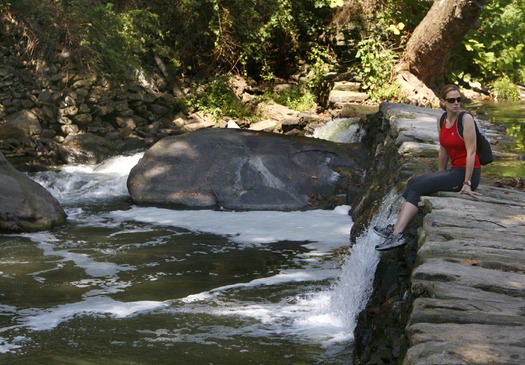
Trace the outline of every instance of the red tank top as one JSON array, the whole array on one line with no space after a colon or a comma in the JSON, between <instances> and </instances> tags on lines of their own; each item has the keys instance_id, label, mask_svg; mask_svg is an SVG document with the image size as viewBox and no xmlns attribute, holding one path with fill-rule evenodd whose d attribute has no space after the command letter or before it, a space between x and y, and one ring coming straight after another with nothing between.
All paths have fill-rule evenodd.
<instances>
[{"instance_id":1,"label":"red tank top","mask_svg":"<svg viewBox=\"0 0 525 365\"><path fill-rule=\"evenodd\" d=\"M452 167L466 168L466 158L467 154L464 141L458 133L456 125L457 119L451 128L447 128L444 122L439 138L440 143L445 149L449 155ZM474 168L480 168L479 156L476 153Z\"/></svg>"}]
</instances>

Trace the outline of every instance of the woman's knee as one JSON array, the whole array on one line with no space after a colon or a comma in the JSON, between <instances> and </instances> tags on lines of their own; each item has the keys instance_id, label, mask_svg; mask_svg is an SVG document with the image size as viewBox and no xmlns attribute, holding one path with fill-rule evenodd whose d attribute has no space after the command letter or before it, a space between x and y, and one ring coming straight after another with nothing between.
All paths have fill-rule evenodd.
<instances>
[{"instance_id":1,"label":"woman's knee","mask_svg":"<svg viewBox=\"0 0 525 365\"><path fill-rule=\"evenodd\" d=\"M405 192L405 194L403 195L407 202L408 202L417 207L419 202L421 198L421 194L420 194L416 191L407 189Z\"/></svg>"}]
</instances>

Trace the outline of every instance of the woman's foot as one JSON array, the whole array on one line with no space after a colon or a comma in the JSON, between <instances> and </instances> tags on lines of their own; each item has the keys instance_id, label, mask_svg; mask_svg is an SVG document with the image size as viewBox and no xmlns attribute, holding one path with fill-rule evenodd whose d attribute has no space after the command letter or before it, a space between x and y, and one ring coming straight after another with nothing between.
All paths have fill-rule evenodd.
<instances>
[{"instance_id":1,"label":"woman's foot","mask_svg":"<svg viewBox=\"0 0 525 365\"><path fill-rule=\"evenodd\" d=\"M396 235L392 234L384 241L384 242L379 245L375 246L376 251L387 251L395 248L402 247L406 245L408 241L405 235L402 232Z\"/></svg>"},{"instance_id":2,"label":"woman's foot","mask_svg":"<svg viewBox=\"0 0 525 365\"><path fill-rule=\"evenodd\" d=\"M374 226L373 229L374 233L384 238L388 238L392 234L394 230L394 226L391 224L390 224L385 227Z\"/></svg>"}]
</instances>

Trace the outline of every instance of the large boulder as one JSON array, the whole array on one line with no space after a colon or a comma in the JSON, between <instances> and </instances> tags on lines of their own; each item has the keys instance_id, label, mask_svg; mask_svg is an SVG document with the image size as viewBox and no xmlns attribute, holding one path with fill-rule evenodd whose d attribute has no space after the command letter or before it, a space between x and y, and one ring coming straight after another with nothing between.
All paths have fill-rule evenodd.
<instances>
[{"instance_id":1,"label":"large boulder","mask_svg":"<svg viewBox=\"0 0 525 365\"><path fill-rule=\"evenodd\" d=\"M18 171L8 162L2 153L0 153L0 184L2 187L0 190L0 232L19 232L34 231L46 229L65 221L66 215L56 199L43 187L31 179L25 174Z\"/></svg>"},{"instance_id":2,"label":"large boulder","mask_svg":"<svg viewBox=\"0 0 525 365\"><path fill-rule=\"evenodd\" d=\"M0 124L0 140L15 139L21 139L32 136L38 135L43 131L37 116L32 111L26 110L21 111L7 117L5 123Z\"/></svg>"},{"instance_id":3,"label":"large boulder","mask_svg":"<svg viewBox=\"0 0 525 365\"><path fill-rule=\"evenodd\" d=\"M297 210L326 206L335 196L347 193L351 181L360 181L363 170L364 153L361 146L350 144L338 144L328 141L304 137L293 137L270 133L233 129L206 129L178 136L164 138L151 147L130 173L127 184L132 199L136 204L174 207L244 210Z\"/></svg>"}]
</instances>

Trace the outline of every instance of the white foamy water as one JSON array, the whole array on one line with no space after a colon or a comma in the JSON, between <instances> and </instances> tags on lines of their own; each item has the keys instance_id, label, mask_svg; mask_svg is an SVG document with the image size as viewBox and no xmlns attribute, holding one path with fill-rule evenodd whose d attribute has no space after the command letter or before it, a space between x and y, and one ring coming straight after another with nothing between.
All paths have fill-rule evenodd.
<instances>
[{"instance_id":1,"label":"white foamy water","mask_svg":"<svg viewBox=\"0 0 525 365\"><path fill-rule=\"evenodd\" d=\"M107 315L119 318L166 308L169 303L185 303L184 307L176 305L178 311L197 313L210 313L210 308L202 304L221 302L221 306L212 310L215 315L248 317L261 321L267 331L305 336L328 342L336 340L351 340L351 329L345 328L344 323L330 307L331 292L303 292L277 303L243 303L224 301L231 291L296 283L315 282L334 279L340 270L333 262L323 263L323 257L331 253L333 249L348 245L351 224L348 206L340 206L333 210L317 210L302 212L267 212L178 211L166 209L133 207L128 210L102 213L116 224L133 221L157 225L182 227L189 230L225 236L242 247L264 246L279 241L302 241L309 251L296 259L303 262L303 269L286 269L272 276L216 288L209 291L193 294L187 297L166 302L144 301L124 303L110 299L106 295L122 291L131 284L118 280L119 272L136 270L134 266L96 260L88 255L57 248L57 238L48 232L22 235L37 243L45 256L58 257L57 267L71 261L93 279L72 282L76 287L97 287L84 295L82 301L50 308L22 310L18 312L20 325L35 330L49 330L74 317ZM43 273L36 272L32 274L37 278ZM84 226L91 224L84 218ZM100 217L94 220L98 226ZM11 347L4 347L2 351L6 351Z\"/></svg>"},{"instance_id":2,"label":"white foamy water","mask_svg":"<svg viewBox=\"0 0 525 365\"><path fill-rule=\"evenodd\" d=\"M312 242L308 247L321 249L325 251L346 245L349 241L349 234L352 224L349 214L350 206L340 206L332 210L316 210L296 212L261 211L238 212L201 210L194 211L185 209L181 211L158 208L131 207L129 210L115 211L108 213L107 217L117 221L134 221L154 224L164 226L175 226L185 228L193 231L210 233L227 236L231 240L238 243L255 245L281 241L299 241Z\"/></svg>"},{"instance_id":3,"label":"white foamy water","mask_svg":"<svg viewBox=\"0 0 525 365\"><path fill-rule=\"evenodd\" d=\"M107 297L100 297L88 298L83 301L59 306L52 308L35 311L35 309L21 310L17 312L21 317L20 322L26 327L34 331L41 331L53 329L61 323L78 316L87 315L109 315L115 318L124 318L136 315L140 313L147 312L166 306L167 304L162 302L150 301L120 302Z\"/></svg>"},{"instance_id":4,"label":"white foamy water","mask_svg":"<svg viewBox=\"0 0 525 365\"><path fill-rule=\"evenodd\" d=\"M335 142L343 143L347 143L360 142L361 136L359 133L359 126L358 124L359 118L337 118L332 120L325 125L315 129L311 137L328 140Z\"/></svg>"},{"instance_id":5,"label":"white foamy water","mask_svg":"<svg viewBox=\"0 0 525 365\"><path fill-rule=\"evenodd\" d=\"M104 199L121 196L127 196L128 194L126 183L130 171L137 163L144 153L140 152L130 156L118 156L107 160L97 165L72 165L66 166L59 172L45 172L32 177L48 190L62 204L86 202L91 200Z\"/></svg>"},{"instance_id":6,"label":"white foamy water","mask_svg":"<svg viewBox=\"0 0 525 365\"><path fill-rule=\"evenodd\" d=\"M337 281L333 288L331 303L331 308L336 312L343 322L345 327L354 329L356 325L356 319L360 312L364 309L373 289L373 282L377 265L379 261L380 256L379 252L375 250L375 246L381 243L382 239L371 230L369 230L356 240L356 244L352 247L350 255L346 257ZM371 222L370 227L377 225L383 226L394 223L396 208L400 203L399 196L395 191L391 191L383 200L382 208Z\"/></svg>"}]
</instances>

